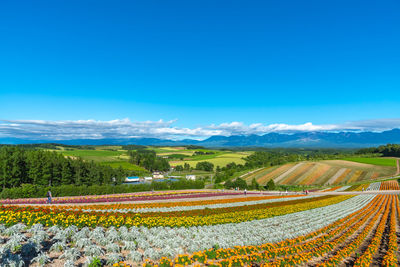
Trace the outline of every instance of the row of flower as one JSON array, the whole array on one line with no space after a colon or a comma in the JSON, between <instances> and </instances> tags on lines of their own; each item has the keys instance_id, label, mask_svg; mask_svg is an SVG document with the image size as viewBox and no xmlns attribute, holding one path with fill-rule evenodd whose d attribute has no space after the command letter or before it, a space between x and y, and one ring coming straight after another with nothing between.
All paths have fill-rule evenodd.
<instances>
[{"instance_id":1,"label":"row of flower","mask_svg":"<svg viewBox=\"0 0 400 267\"><path fill-rule=\"evenodd\" d=\"M79 227L89 226L94 227L101 225L105 227L136 226L156 227L158 226L181 227L234 223L267 218L335 204L347 199L352 196L323 196L313 198L292 200L288 201L222 208L183 211L165 212L137 213L101 212L94 212L68 211L61 209L50 210L32 207L6 206L0 207L0 223L11 225L21 222L30 225L37 223L41 223L47 226L58 225L66 226L75 225Z\"/></svg>"},{"instance_id":2,"label":"row of flower","mask_svg":"<svg viewBox=\"0 0 400 267\"><path fill-rule=\"evenodd\" d=\"M227 203L223 204L210 204L190 206L161 207L157 208L141 208L139 209L131 208L109 209L106 205L100 208L93 205L92 207L80 207L78 208L69 206L68 208L64 207L59 207L65 210L72 210L84 212L100 211L104 213L108 212L127 213L151 213L185 211L197 210L210 209L215 209L224 208L256 205L268 203L289 201L294 200L302 200L316 197L316 195L311 196L305 196L300 197L298 196L281 198L283 197L268 197L265 199L257 200L247 199L247 201ZM178 202L174 204L180 204Z\"/></svg>"},{"instance_id":3,"label":"row of flower","mask_svg":"<svg viewBox=\"0 0 400 267\"><path fill-rule=\"evenodd\" d=\"M396 196L388 196L390 197L386 197L391 199L390 203L391 207L386 209L384 215L379 223L379 224L375 231L374 235L372 239L369 243L366 249L360 257L358 257L354 264L354 266L364 266L372 262L372 259L374 255L377 251L381 244L383 235L386 227L387 225L388 219L390 222L389 213L393 214L394 213L395 213L396 202L395 200Z\"/></svg>"},{"instance_id":4,"label":"row of flower","mask_svg":"<svg viewBox=\"0 0 400 267\"><path fill-rule=\"evenodd\" d=\"M380 187L380 190L400 190L400 188L398 182L395 180L392 180L383 182L382 183Z\"/></svg>"},{"instance_id":5,"label":"row of flower","mask_svg":"<svg viewBox=\"0 0 400 267\"><path fill-rule=\"evenodd\" d=\"M24 261L26 266L31 262L56 264L58 259L65 262L66 266L73 266L78 261L94 262L95 257L100 258L103 263L112 264L122 260L129 264L136 266L146 258L159 261L163 257L173 257L179 254L189 253L214 247L220 247L227 248L237 246L259 245L268 242L278 242L288 238L294 238L312 232L352 213L366 206L373 197L368 195L354 197L336 204L271 218L240 223L208 226L182 227L178 228L160 227L149 228L141 226L128 228L123 226L118 229L113 227L106 229L102 227L97 227L92 230L86 227L80 229L74 225L64 228L58 226L46 227L40 224L36 224L29 228L21 224L17 224L8 228L0 227L0 234L5 242L1 249L1 265L5 262L14 263ZM56 254L57 260L53 260Z\"/></svg>"},{"instance_id":6,"label":"row of flower","mask_svg":"<svg viewBox=\"0 0 400 267\"><path fill-rule=\"evenodd\" d=\"M355 252L366 239L366 237L374 228L375 222L379 220L374 236L367 248L361 256L357 258L355 265L360 266L367 266L371 263L372 257L376 252L381 242L382 236L386 226L389 213L391 214L389 240L388 250L382 262L382 266L397 266L398 262L396 255L397 248L396 225L396 208L399 212L399 202L397 196L379 196L363 210L356 215L353 214L348 217L354 216L352 219L346 218L320 230L303 237L275 244L265 244L261 246L239 247L218 250L212 249L195 253L191 255L180 255L174 259L163 258L157 263L161 266L170 266L174 264L192 264L196 262L205 263L212 266L231 266L258 263L262 261L267 266L278 266L295 265L303 263L316 257L325 256L325 260L321 262L318 266L336 266L345 258ZM362 229L361 233L352 242L345 246L334 251L334 254L329 255L334 248L342 243L360 229ZM382 187L386 190L390 190L398 186L397 182L384 182ZM340 237L327 242L325 241L340 234ZM154 262L148 261L146 265L153 266ZM308 242L303 241L308 238L315 238ZM338 228L332 231L328 231L334 227ZM301 241L302 243L296 246L295 244ZM338 227L343 221L347 221ZM317 238L313 237L322 234Z\"/></svg>"},{"instance_id":7,"label":"row of flower","mask_svg":"<svg viewBox=\"0 0 400 267\"><path fill-rule=\"evenodd\" d=\"M330 188L329 188L322 191L323 192L340 192L345 191L351 187L349 186L338 186Z\"/></svg>"},{"instance_id":8,"label":"row of flower","mask_svg":"<svg viewBox=\"0 0 400 267\"><path fill-rule=\"evenodd\" d=\"M171 191L167 192L138 193L136 193L97 196L95 195L74 197L58 197L52 198L52 204L75 203L90 203L113 202L135 201L152 200L175 199L186 198L196 198L218 196L222 196L241 195L244 193L236 192L229 192L207 191ZM47 204L47 198L35 198L31 199L6 199L0 200L0 204Z\"/></svg>"},{"instance_id":9,"label":"row of flower","mask_svg":"<svg viewBox=\"0 0 400 267\"><path fill-rule=\"evenodd\" d=\"M48 209L55 209L78 210L122 210L137 210L165 208L182 207L186 207L205 206L222 204L241 203L247 204L249 202L274 199L275 200L284 200L296 197L300 197L305 195L289 195L285 196L269 195L255 195L242 197L238 197L234 195L235 197L230 198L227 196L226 198L206 199L190 201L179 201L157 202L121 203L97 204L65 205L45 205L47 206L40 205L40 207Z\"/></svg>"},{"instance_id":10,"label":"row of flower","mask_svg":"<svg viewBox=\"0 0 400 267\"><path fill-rule=\"evenodd\" d=\"M210 249L194 253L192 255L184 254L171 259L163 258L157 262L148 261L145 265L151 265L170 266L177 263L185 265L188 264L201 263L213 266L233 266L237 263L250 265L256 263L267 262L267 266L284 266L298 264L310 258L308 254L310 250L316 250L326 245L327 241L340 234L346 229L351 227L355 222L359 221L367 215L373 212L374 206L382 201L382 199L377 199L362 208L333 223L319 229L315 231L311 231L307 234L302 236L289 239L276 243L267 243L257 246L239 246L232 248L222 249Z\"/></svg>"},{"instance_id":11,"label":"row of flower","mask_svg":"<svg viewBox=\"0 0 400 267\"><path fill-rule=\"evenodd\" d=\"M384 266L388 266L393 267L398 266L398 260L396 254L398 250L396 227L397 222L395 209L393 207L391 212L390 219L390 226L389 239L388 244L387 251L383 259L382 265ZM400 216L400 209L399 200L398 198L394 199L396 200L395 208L397 212L397 216Z\"/></svg>"},{"instance_id":12,"label":"row of flower","mask_svg":"<svg viewBox=\"0 0 400 267\"><path fill-rule=\"evenodd\" d=\"M355 265L360 266L367 266L371 263L372 257L377 250L386 224L389 212L395 213L396 196L379 196L376 200L363 210L350 215L344 219L334 223L318 231L308 234L302 238L298 238L275 244L265 244L261 246L241 247L237 247L229 249L211 249L195 253L191 255L180 255L173 259L163 258L156 263L149 261L145 262L147 266L152 266L156 264L160 266L171 266L174 264L181 264L186 265L198 262L213 266L237 266L249 265L262 262L266 266L285 266L302 264L315 258L324 257L324 260L320 262L317 266L336 266L356 251L365 240L367 235L374 229L375 222L379 220L379 223L373 239L369 246L361 256L357 258ZM354 241L344 246L342 246L350 236L354 235L360 229L362 229ZM386 266L397 266L397 260L393 252L387 258L391 257L391 261ZM377 211L375 205L380 206Z\"/></svg>"},{"instance_id":13,"label":"row of flower","mask_svg":"<svg viewBox=\"0 0 400 267\"><path fill-rule=\"evenodd\" d=\"M386 217L390 208L391 203L390 197L386 196L380 196L384 201L383 205L380 205L378 209L373 213L369 216L365 216L357 226L358 227L352 227L348 234L342 236L347 238L340 238L340 242L336 242L339 244L343 243L346 245L341 248L335 251L335 254L330 257L321 263L320 266L330 266L339 264L342 260L348 257L354 253L360 246L365 240L369 233L374 230L374 224L375 226L377 221L381 224L386 222ZM355 239L351 240L351 242L346 244L345 240L352 235L361 228L361 232L359 232ZM378 219L381 218L381 220Z\"/></svg>"}]
</instances>

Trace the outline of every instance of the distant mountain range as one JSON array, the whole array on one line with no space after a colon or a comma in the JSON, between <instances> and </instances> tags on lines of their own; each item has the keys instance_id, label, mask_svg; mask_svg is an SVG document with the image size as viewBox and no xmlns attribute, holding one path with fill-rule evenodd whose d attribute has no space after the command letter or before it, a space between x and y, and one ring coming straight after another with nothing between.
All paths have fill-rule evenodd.
<instances>
[{"instance_id":1,"label":"distant mountain range","mask_svg":"<svg viewBox=\"0 0 400 267\"><path fill-rule=\"evenodd\" d=\"M168 146L191 145L199 145L207 147L279 147L330 148L352 148L376 146L391 143L400 143L400 128L382 132L340 132L336 133L330 132L302 132L290 134L276 133L269 133L261 136L255 135L213 136L201 141L189 139L181 140L177 141L153 138L136 138L104 139L84 139L62 140L34 140L15 138L0 138L0 144L20 144L43 143L59 143L69 145L126 145L130 144L145 145Z\"/></svg>"}]
</instances>

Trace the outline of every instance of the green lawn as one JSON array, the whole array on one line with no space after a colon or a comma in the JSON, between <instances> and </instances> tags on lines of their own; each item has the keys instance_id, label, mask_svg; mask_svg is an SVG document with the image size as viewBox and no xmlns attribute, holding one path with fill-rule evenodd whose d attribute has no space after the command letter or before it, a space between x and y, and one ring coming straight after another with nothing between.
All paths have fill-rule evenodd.
<instances>
[{"instance_id":1,"label":"green lawn","mask_svg":"<svg viewBox=\"0 0 400 267\"><path fill-rule=\"evenodd\" d=\"M121 167L124 169L136 171L148 172L147 170L141 167L134 164L128 163L130 162L122 161L114 161L112 162L102 162L99 164L105 165L112 166L110 167L117 168Z\"/></svg>"},{"instance_id":2,"label":"green lawn","mask_svg":"<svg viewBox=\"0 0 400 267\"><path fill-rule=\"evenodd\" d=\"M344 158L344 160L356 162L361 163L376 165L383 166L396 166L396 160L391 158L370 158L356 157L354 157L349 158Z\"/></svg>"},{"instance_id":3,"label":"green lawn","mask_svg":"<svg viewBox=\"0 0 400 267\"><path fill-rule=\"evenodd\" d=\"M60 151L64 156L79 157L80 157L85 160L90 161L101 162L116 161L120 161L121 159L120 157L124 158L123 156L127 153L123 151L100 150L81 150L77 149L75 150L66 150Z\"/></svg>"}]
</instances>

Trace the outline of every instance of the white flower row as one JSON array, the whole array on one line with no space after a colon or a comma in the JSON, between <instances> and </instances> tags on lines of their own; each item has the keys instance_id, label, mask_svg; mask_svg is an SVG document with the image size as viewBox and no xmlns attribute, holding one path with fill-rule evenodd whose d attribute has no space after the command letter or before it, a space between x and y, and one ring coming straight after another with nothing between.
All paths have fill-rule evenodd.
<instances>
[{"instance_id":1,"label":"white flower row","mask_svg":"<svg viewBox=\"0 0 400 267\"><path fill-rule=\"evenodd\" d=\"M380 189L381 182L377 182L375 183L371 183L366 190L367 191L375 191Z\"/></svg>"}]
</instances>

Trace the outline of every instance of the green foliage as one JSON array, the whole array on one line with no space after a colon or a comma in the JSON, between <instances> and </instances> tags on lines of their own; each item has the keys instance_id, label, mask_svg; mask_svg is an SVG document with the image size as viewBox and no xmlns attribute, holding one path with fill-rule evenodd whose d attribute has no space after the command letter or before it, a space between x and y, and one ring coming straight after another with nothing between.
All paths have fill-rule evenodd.
<instances>
[{"instance_id":1,"label":"green foliage","mask_svg":"<svg viewBox=\"0 0 400 267\"><path fill-rule=\"evenodd\" d=\"M173 160L175 159L182 160L188 156L184 154L168 154L167 156L169 160Z\"/></svg>"},{"instance_id":2,"label":"green foliage","mask_svg":"<svg viewBox=\"0 0 400 267\"><path fill-rule=\"evenodd\" d=\"M212 162L202 161L204 162L198 162L196 165L196 169L199 170L203 170L205 171L212 172L214 168L214 164L210 163Z\"/></svg>"},{"instance_id":3,"label":"green foliage","mask_svg":"<svg viewBox=\"0 0 400 267\"><path fill-rule=\"evenodd\" d=\"M21 186L23 184L32 184L44 186L56 186L72 184L77 185L108 184L112 182L112 177L116 178L118 184L122 182L128 173L122 169L114 169L108 166L104 166L91 162L84 161L79 158L76 159L66 158L59 153L40 150L34 150L16 146L4 146L0 148L0 185L3 189Z\"/></svg>"},{"instance_id":4,"label":"green foliage","mask_svg":"<svg viewBox=\"0 0 400 267\"><path fill-rule=\"evenodd\" d=\"M130 163L143 167L148 170L151 171L167 171L171 168L167 160L161 157L157 156L155 151L151 150L147 150L141 149L143 150L129 151L128 153L130 157Z\"/></svg>"},{"instance_id":5,"label":"green foliage","mask_svg":"<svg viewBox=\"0 0 400 267\"><path fill-rule=\"evenodd\" d=\"M275 183L273 179L270 179L265 187L265 189L270 190L275 190L276 188L276 187Z\"/></svg>"},{"instance_id":6,"label":"green foliage","mask_svg":"<svg viewBox=\"0 0 400 267\"><path fill-rule=\"evenodd\" d=\"M184 170L183 166L182 165L178 165L175 167L175 171L176 171L180 172Z\"/></svg>"},{"instance_id":7,"label":"green foliage","mask_svg":"<svg viewBox=\"0 0 400 267\"><path fill-rule=\"evenodd\" d=\"M186 147L185 145L186 149L190 150L197 149L205 149L205 147L196 145L187 145Z\"/></svg>"},{"instance_id":8,"label":"green foliage","mask_svg":"<svg viewBox=\"0 0 400 267\"><path fill-rule=\"evenodd\" d=\"M97 257L94 257L90 262L88 266L89 267L101 267L102 265L101 259Z\"/></svg>"},{"instance_id":9,"label":"green foliage","mask_svg":"<svg viewBox=\"0 0 400 267\"><path fill-rule=\"evenodd\" d=\"M247 189L249 188L247 184L243 179L239 178L238 178L234 180L236 181L232 181L230 180L225 183L225 188L229 189L234 188L239 188L240 190Z\"/></svg>"},{"instance_id":10,"label":"green foliage","mask_svg":"<svg viewBox=\"0 0 400 267\"><path fill-rule=\"evenodd\" d=\"M185 189L189 188L194 189L200 189L204 188L204 181L200 180L189 180L183 179L176 182L171 183L170 185L170 189L175 190Z\"/></svg>"},{"instance_id":11,"label":"green foliage","mask_svg":"<svg viewBox=\"0 0 400 267\"><path fill-rule=\"evenodd\" d=\"M254 190L259 190L260 188L260 186L254 177L251 182L251 184L250 188Z\"/></svg>"},{"instance_id":12,"label":"green foliage","mask_svg":"<svg viewBox=\"0 0 400 267\"><path fill-rule=\"evenodd\" d=\"M382 156L391 157L400 157L400 144L389 144L381 146L377 147L374 147L361 149L356 152L356 154L365 154L378 153L382 155Z\"/></svg>"},{"instance_id":13,"label":"green foliage","mask_svg":"<svg viewBox=\"0 0 400 267\"><path fill-rule=\"evenodd\" d=\"M213 151L196 151L192 154L195 156L200 155L212 155L217 153Z\"/></svg>"},{"instance_id":14,"label":"green foliage","mask_svg":"<svg viewBox=\"0 0 400 267\"><path fill-rule=\"evenodd\" d=\"M190 166L188 163L184 163L184 168L183 166L184 170L189 171L191 167Z\"/></svg>"}]
</instances>

